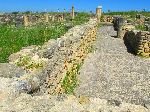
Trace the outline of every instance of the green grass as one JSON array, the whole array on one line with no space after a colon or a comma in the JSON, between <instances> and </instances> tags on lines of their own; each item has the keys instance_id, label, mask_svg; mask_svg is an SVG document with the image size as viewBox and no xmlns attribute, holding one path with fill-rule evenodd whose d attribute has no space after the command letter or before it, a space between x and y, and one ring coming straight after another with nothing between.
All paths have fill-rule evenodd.
<instances>
[{"instance_id":1,"label":"green grass","mask_svg":"<svg viewBox=\"0 0 150 112\"><path fill-rule=\"evenodd\" d=\"M135 26L135 29L138 30L142 31L146 31L146 29L145 25L139 25Z\"/></svg>"},{"instance_id":2,"label":"green grass","mask_svg":"<svg viewBox=\"0 0 150 112\"><path fill-rule=\"evenodd\" d=\"M106 15L123 15L121 16L131 15L131 18L136 18L134 17L138 14L142 14L143 16L150 17L150 12L142 11L138 12L140 11L121 11L123 12L119 11L121 12L117 11L119 12L115 12L103 13Z\"/></svg>"},{"instance_id":3,"label":"green grass","mask_svg":"<svg viewBox=\"0 0 150 112\"><path fill-rule=\"evenodd\" d=\"M62 85L61 85L63 89L64 89L66 94L73 94L74 93L74 89L77 87L78 81L77 76L82 65L82 63L80 64L76 64L76 67L74 68L72 68L72 70L67 72L65 78L63 80Z\"/></svg>"},{"instance_id":4,"label":"green grass","mask_svg":"<svg viewBox=\"0 0 150 112\"><path fill-rule=\"evenodd\" d=\"M31 57L25 56L23 57L21 57L16 63L17 66L19 66L23 67L27 69L36 69L43 68L43 64L41 60L41 62L36 62L31 59Z\"/></svg>"},{"instance_id":5,"label":"green grass","mask_svg":"<svg viewBox=\"0 0 150 112\"><path fill-rule=\"evenodd\" d=\"M73 22L74 27L75 25L79 25L89 21L89 20L91 16L89 13L88 13L80 12L82 13L77 13L77 14L74 19Z\"/></svg>"},{"instance_id":6,"label":"green grass","mask_svg":"<svg viewBox=\"0 0 150 112\"><path fill-rule=\"evenodd\" d=\"M32 45L42 45L42 44L50 39L55 39L59 37L64 34L68 30L65 25L61 24L62 23L58 23L51 26L41 25L40 25L33 27L26 28L22 27L23 28L18 28L7 26L0 26L0 48L2 49L0 53L0 62L8 62L8 58L10 54L17 52L23 47L24 47Z\"/></svg>"},{"instance_id":7,"label":"green grass","mask_svg":"<svg viewBox=\"0 0 150 112\"><path fill-rule=\"evenodd\" d=\"M51 39L55 39L59 37L68 31L68 29L72 27L68 27L65 23L56 22L49 25L45 25L41 23L41 24L31 27L26 28L22 27L17 28L12 26L2 25L0 25L0 63L3 63L8 62L8 57L13 53L15 53L22 49L22 47L24 47L32 45L41 45L45 42ZM78 25L82 24L88 21L90 17L90 14L88 13L77 13L77 14L74 20L67 20L66 23L72 22L73 26Z\"/></svg>"}]
</instances>

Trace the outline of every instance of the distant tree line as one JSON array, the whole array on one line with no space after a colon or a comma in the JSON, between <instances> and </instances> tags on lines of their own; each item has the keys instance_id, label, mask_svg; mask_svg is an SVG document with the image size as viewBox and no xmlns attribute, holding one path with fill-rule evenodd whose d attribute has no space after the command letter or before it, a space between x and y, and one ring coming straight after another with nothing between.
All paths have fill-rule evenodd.
<instances>
[{"instance_id":1,"label":"distant tree line","mask_svg":"<svg viewBox=\"0 0 150 112\"><path fill-rule=\"evenodd\" d=\"M143 11L121 11L113 12L115 11L111 12L109 9L108 12L104 13L104 15L120 15L124 16L128 15L135 16L138 14L142 14L143 16L150 17L150 11L145 11L143 8Z\"/></svg>"}]
</instances>

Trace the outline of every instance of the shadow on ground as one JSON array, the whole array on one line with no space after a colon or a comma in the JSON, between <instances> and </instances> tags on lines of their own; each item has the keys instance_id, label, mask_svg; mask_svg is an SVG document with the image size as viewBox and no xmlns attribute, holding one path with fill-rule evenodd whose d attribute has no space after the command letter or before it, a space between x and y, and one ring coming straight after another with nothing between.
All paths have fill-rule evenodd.
<instances>
[{"instance_id":1,"label":"shadow on ground","mask_svg":"<svg viewBox=\"0 0 150 112\"><path fill-rule=\"evenodd\" d=\"M135 55L136 55L135 51L134 50L130 44L127 38L128 36L128 32L126 32L123 38L125 46L126 46L127 50L127 52L132 54ZM135 35L135 34L134 33L134 35Z\"/></svg>"},{"instance_id":2,"label":"shadow on ground","mask_svg":"<svg viewBox=\"0 0 150 112\"><path fill-rule=\"evenodd\" d=\"M136 55L135 51L134 50L130 44L127 38L128 34L128 32L124 35L123 39L125 47L126 45L127 51L127 52L132 54L135 55ZM118 36L116 35L111 35L112 38L118 38Z\"/></svg>"}]
</instances>

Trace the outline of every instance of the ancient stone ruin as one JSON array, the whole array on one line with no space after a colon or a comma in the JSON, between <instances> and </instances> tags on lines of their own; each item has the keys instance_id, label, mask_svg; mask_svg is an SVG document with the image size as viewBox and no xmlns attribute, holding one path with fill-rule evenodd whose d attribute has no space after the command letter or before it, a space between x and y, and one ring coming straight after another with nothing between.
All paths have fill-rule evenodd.
<instances>
[{"instance_id":1,"label":"ancient stone ruin","mask_svg":"<svg viewBox=\"0 0 150 112\"><path fill-rule=\"evenodd\" d=\"M124 39L124 40L126 44L126 46L130 47L130 49L132 49L134 53L139 55L142 56L146 57L150 57L150 32L148 31L141 31L135 30L135 26L129 23L126 23L124 19L120 17L116 17L114 20L114 28L117 32L117 37L123 39Z\"/></svg>"},{"instance_id":2,"label":"ancient stone ruin","mask_svg":"<svg viewBox=\"0 0 150 112\"><path fill-rule=\"evenodd\" d=\"M33 92L39 90L44 93L46 93L44 92L51 94L59 94L66 91L61 87L62 82L66 75L66 73L72 72L73 69L75 73L76 71L76 65L81 64L88 53L93 42L95 41L97 29L97 21L95 20L90 20L89 22L83 25L79 26L77 26L69 30L65 35L60 38L56 40L50 40L42 46L41 47L35 46L24 48L19 52L11 55L9 58L9 64L5 64L10 67L8 67L8 71L13 69L12 67L17 68L14 66L19 66L24 69L26 71L20 72L17 70L11 73L7 76L4 75L5 71L4 70L1 74L1 78L6 78L6 80L10 77L12 81L11 83L13 86L10 92L7 88L1 92L3 93L1 94L6 94L4 98L11 97L9 93L11 93L12 95L17 97L20 93L35 93ZM6 66L3 63L2 66ZM16 92L12 93L12 91Z\"/></svg>"},{"instance_id":3,"label":"ancient stone ruin","mask_svg":"<svg viewBox=\"0 0 150 112\"><path fill-rule=\"evenodd\" d=\"M39 23L51 23L55 21L57 22L61 22L65 20L66 18L63 13L57 14L50 14L46 13L44 14L16 14L18 15L10 14L6 14L0 15L0 24L14 25L18 27L19 26L23 26L28 27L26 26L31 26L35 25Z\"/></svg>"},{"instance_id":4,"label":"ancient stone ruin","mask_svg":"<svg viewBox=\"0 0 150 112\"><path fill-rule=\"evenodd\" d=\"M59 38L50 40L41 46L34 45L23 48L19 52L9 55L9 63L0 63L0 111L5 112L16 112L25 111L29 112L31 111L35 112L40 111L47 112L69 112L74 109L74 112L149 112L150 109L148 100L149 101L147 92L149 88L148 82L143 81L149 81L148 73L149 61L147 58L143 60L139 57L134 55L139 55L143 57L150 57L150 31L140 31L136 30L134 25L120 16L115 17L115 16L102 15L102 8L100 5L96 10L96 14L94 18L90 19L87 23L73 27L65 34ZM16 26L23 25L26 27L34 25L37 23L42 22L47 23L56 21L59 22L65 20L65 15L63 14L50 15L46 13L42 15L7 15L0 17L0 22L9 24L15 17L15 21ZM137 17L139 24L145 24L145 19L138 14ZM75 10L72 6L71 16L71 20L75 19ZM125 50L132 49L132 52L129 53ZM140 67L143 65L146 65L142 71ZM114 99L109 99L108 96L113 96ZM101 26L100 31L98 26L101 24L105 26ZM122 98L129 103L122 102ZM80 74L81 71L81 80L78 79ZM74 93L74 91L78 85L79 87ZM105 99L101 99L101 92L102 94L102 98L108 97ZM87 87L91 87L89 91ZM84 64L83 68L80 67ZM79 85L79 84L81 84L81 89ZM142 84L145 84L144 88ZM123 97L127 95L127 98ZM133 101L131 105L131 101Z\"/></svg>"}]
</instances>

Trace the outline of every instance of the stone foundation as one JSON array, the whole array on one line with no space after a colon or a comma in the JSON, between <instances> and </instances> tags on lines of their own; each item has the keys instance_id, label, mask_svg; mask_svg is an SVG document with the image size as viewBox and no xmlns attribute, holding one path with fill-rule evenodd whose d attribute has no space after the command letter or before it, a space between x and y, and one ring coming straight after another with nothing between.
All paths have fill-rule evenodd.
<instances>
[{"instance_id":1,"label":"stone foundation","mask_svg":"<svg viewBox=\"0 0 150 112\"><path fill-rule=\"evenodd\" d=\"M101 22L107 22L112 23L113 22L113 18L114 17L105 15L101 18Z\"/></svg>"},{"instance_id":2,"label":"stone foundation","mask_svg":"<svg viewBox=\"0 0 150 112\"><path fill-rule=\"evenodd\" d=\"M146 31L142 31L138 32L134 31L136 32L131 31L127 31L125 34L124 38L130 45L135 52L136 54L146 57L150 57L150 32Z\"/></svg>"},{"instance_id":3,"label":"stone foundation","mask_svg":"<svg viewBox=\"0 0 150 112\"><path fill-rule=\"evenodd\" d=\"M97 20L92 18L89 22L83 25L77 26L69 30L65 35L60 38L56 40L52 39L47 42L42 46L30 46L26 48L23 48L20 52L13 54L9 57L10 63L13 64L17 65L24 69L27 73L23 75L19 75L21 76L16 78L13 84L14 86L17 90L17 92L22 93L22 92L33 93L38 90L40 89L42 92L52 94L62 93L66 91L62 87L62 83L67 73L77 73L77 65L81 64L85 58L87 54L91 51L91 47L96 38L97 28ZM12 76L15 77L15 75Z\"/></svg>"}]
</instances>

